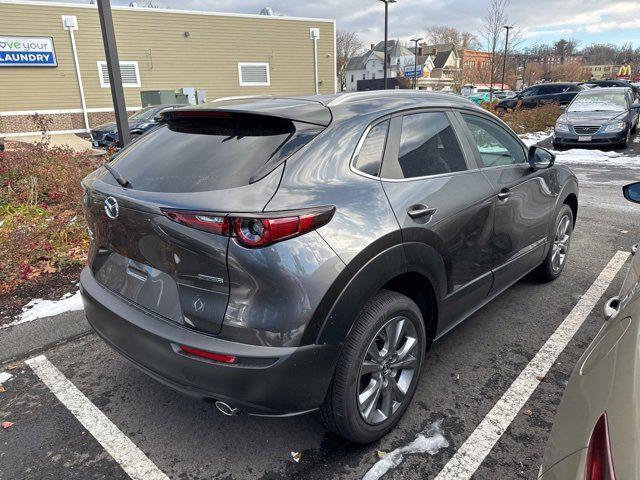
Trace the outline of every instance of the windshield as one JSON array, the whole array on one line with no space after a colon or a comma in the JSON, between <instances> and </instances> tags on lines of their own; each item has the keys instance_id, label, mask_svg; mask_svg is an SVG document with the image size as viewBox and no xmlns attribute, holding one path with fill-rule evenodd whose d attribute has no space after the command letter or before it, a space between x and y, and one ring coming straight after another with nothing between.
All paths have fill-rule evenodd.
<instances>
[{"instance_id":1,"label":"windshield","mask_svg":"<svg viewBox=\"0 0 640 480\"><path fill-rule=\"evenodd\" d=\"M143 108L135 113L129 117L129 120L139 121L143 121L152 120L157 110L157 106L147 107Z\"/></svg>"},{"instance_id":2,"label":"windshield","mask_svg":"<svg viewBox=\"0 0 640 480\"><path fill-rule=\"evenodd\" d=\"M589 91L576 96L574 100L567 110L568 112L611 111L620 112L628 110L625 93L618 92L597 92Z\"/></svg>"}]
</instances>

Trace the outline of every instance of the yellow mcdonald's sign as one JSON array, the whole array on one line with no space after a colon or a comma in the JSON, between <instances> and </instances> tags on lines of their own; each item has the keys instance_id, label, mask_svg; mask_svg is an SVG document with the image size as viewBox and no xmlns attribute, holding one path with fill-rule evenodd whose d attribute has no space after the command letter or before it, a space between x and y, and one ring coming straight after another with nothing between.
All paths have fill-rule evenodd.
<instances>
[{"instance_id":1,"label":"yellow mcdonald's sign","mask_svg":"<svg viewBox=\"0 0 640 480\"><path fill-rule=\"evenodd\" d=\"M631 65L622 65L619 70L618 77L630 77L631 75Z\"/></svg>"}]
</instances>

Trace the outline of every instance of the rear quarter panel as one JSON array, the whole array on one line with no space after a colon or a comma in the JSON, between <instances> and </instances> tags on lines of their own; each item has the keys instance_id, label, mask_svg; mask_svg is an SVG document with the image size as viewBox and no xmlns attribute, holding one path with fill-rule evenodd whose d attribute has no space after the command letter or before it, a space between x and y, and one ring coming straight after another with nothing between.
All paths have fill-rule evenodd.
<instances>
[{"instance_id":1,"label":"rear quarter panel","mask_svg":"<svg viewBox=\"0 0 640 480\"><path fill-rule=\"evenodd\" d=\"M637 453L640 447L640 407L637 400L640 396L640 283L640 257L635 256L621 294L622 306L617 316L605 323L575 367L560 405L545 452L543 468L547 469L566 456L588 446L589 438L597 420L603 412L607 412L613 460L617 478L623 479L640 478L640 458Z\"/></svg>"}]
</instances>

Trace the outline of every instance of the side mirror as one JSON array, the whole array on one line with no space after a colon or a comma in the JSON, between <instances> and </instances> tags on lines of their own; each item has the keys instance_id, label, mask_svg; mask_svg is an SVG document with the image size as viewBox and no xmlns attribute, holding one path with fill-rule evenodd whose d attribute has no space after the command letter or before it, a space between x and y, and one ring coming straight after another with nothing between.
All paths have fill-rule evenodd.
<instances>
[{"instance_id":1,"label":"side mirror","mask_svg":"<svg viewBox=\"0 0 640 480\"><path fill-rule=\"evenodd\" d=\"M532 170L535 170L549 168L554 165L555 161L555 155L548 150L539 146L534 146L529 147L528 160L529 164Z\"/></svg>"},{"instance_id":2,"label":"side mirror","mask_svg":"<svg viewBox=\"0 0 640 480\"><path fill-rule=\"evenodd\" d=\"M154 122L159 123L161 123L163 120L162 114L158 114L153 117Z\"/></svg>"},{"instance_id":3,"label":"side mirror","mask_svg":"<svg viewBox=\"0 0 640 480\"><path fill-rule=\"evenodd\" d=\"M640 182L637 182L623 186L623 191L624 197L628 200L635 203L640 203Z\"/></svg>"},{"instance_id":4,"label":"side mirror","mask_svg":"<svg viewBox=\"0 0 640 480\"><path fill-rule=\"evenodd\" d=\"M630 107L631 110L640 110L640 101L635 101Z\"/></svg>"}]
</instances>

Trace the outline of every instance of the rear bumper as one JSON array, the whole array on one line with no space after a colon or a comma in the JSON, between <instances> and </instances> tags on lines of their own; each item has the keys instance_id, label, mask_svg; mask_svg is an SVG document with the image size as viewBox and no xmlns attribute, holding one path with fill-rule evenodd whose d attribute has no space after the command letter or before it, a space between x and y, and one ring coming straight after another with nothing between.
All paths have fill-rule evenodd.
<instances>
[{"instance_id":1,"label":"rear bumper","mask_svg":"<svg viewBox=\"0 0 640 480\"><path fill-rule=\"evenodd\" d=\"M268 347L231 342L213 336L200 333L154 315L137 307L106 289L95 280L90 269L86 268L81 273L80 285L86 316L91 326L106 343L145 373L162 383L189 396L205 399L221 400L249 414L273 416L295 415L317 409L323 401L337 361L339 347L330 345L311 345L299 347ZM178 344L202 350L237 356L239 364L229 365L189 356L179 352Z\"/></svg>"}]
</instances>

